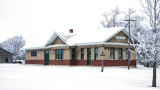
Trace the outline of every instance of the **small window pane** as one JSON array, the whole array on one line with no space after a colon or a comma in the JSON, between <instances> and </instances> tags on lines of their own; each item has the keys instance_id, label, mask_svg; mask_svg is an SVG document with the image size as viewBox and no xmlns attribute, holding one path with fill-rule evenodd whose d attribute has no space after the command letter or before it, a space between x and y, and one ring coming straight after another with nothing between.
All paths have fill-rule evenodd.
<instances>
[{"instance_id":1,"label":"small window pane","mask_svg":"<svg viewBox=\"0 0 160 90\"><path fill-rule=\"evenodd\" d=\"M72 52L72 60L75 60L75 49L73 47Z\"/></svg>"},{"instance_id":2,"label":"small window pane","mask_svg":"<svg viewBox=\"0 0 160 90\"><path fill-rule=\"evenodd\" d=\"M126 60L130 59L129 58L129 52L127 47L126 49Z\"/></svg>"},{"instance_id":3,"label":"small window pane","mask_svg":"<svg viewBox=\"0 0 160 90\"><path fill-rule=\"evenodd\" d=\"M63 48L61 51L62 55L63 53Z\"/></svg>"},{"instance_id":4,"label":"small window pane","mask_svg":"<svg viewBox=\"0 0 160 90\"><path fill-rule=\"evenodd\" d=\"M122 60L122 48L118 48L118 59L121 60Z\"/></svg>"},{"instance_id":5,"label":"small window pane","mask_svg":"<svg viewBox=\"0 0 160 90\"><path fill-rule=\"evenodd\" d=\"M84 60L84 48L81 48L81 60Z\"/></svg>"},{"instance_id":6,"label":"small window pane","mask_svg":"<svg viewBox=\"0 0 160 90\"><path fill-rule=\"evenodd\" d=\"M58 54L58 50L56 50L56 54Z\"/></svg>"},{"instance_id":7,"label":"small window pane","mask_svg":"<svg viewBox=\"0 0 160 90\"><path fill-rule=\"evenodd\" d=\"M114 48L110 48L110 59L113 60L114 60L114 51L115 53Z\"/></svg>"},{"instance_id":8,"label":"small window pane","mask_svg":"<svg viewBox=\"0 0 160 90\"><path fill-rule=\"evenodd\" d=\"M93 59L98 60L98 48L96 48L98 47L94 48L94 54L95 56L94 55L95 58Z\"/></svg>"},{"instance_id":9,"label":"small window pane","mask_svg":"<svg viewBox=\"0 0 160 90\"><path fill-rule=\"evenodd\" d=\"M56 56L55 54L56 60L63 60L64 59L63 56L63 51L65 50L61 49L56 49Z\"/></svg>"},{"instance_id":10,"label":"small window pane","mask_svg":"<svg viewBox=\"0 0 160 90\"><path fill-rule=\"evenodd\" d=\"M31 56L37 56L37 51L31 51Z\"/></svg>"},{"instance_id":11,"label":"small window pane","mask_svg":"<svg viewBox=\"0 0 160 90\"><path fill-rule=\"evenodd\" d=\"M61 50L59 48L59 54L61 54Z\"/></svg>"}]
</instances>

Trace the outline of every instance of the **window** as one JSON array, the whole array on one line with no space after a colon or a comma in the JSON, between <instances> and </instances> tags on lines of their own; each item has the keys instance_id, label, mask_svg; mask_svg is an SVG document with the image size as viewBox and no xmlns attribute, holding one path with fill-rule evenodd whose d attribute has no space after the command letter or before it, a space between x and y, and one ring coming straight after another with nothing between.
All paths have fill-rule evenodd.
<instances>
[{"instance_id":1,"label":"window","mask_svg":"<svg viewBox=\"0 0 160 90\"><path fill-rule=\"evenodd\" d=\"M113 60L115 59L114 52L115 54L115 48L110 48L110 59Z\"/></svg>"},{"instance_id":2,"label":"window","mask_svg":"<svg viewBox=\"0 0 160 90\"><path fill-rule=\"evenodd\" d=\"M129 58L129 52L127 47L126 49L126 60L130 59Z\"/></svg>"},{"instance_id":3,"label":"window","mask_svg":"<svg viewBox=\"0 0 160 90\"><path fill-rule=\"evenodd\" d=\"M98 60L98 47L94 48L94 59L97 60Z\"/></svg>"},{"instance_id":4,"label":"window","mask_svg":"<svg viewBox=\"0 0 160 90\"><path fill-rule=\"evenodd\" d=\"M123 49L122 48L118 48L118 60L122 60L122 53Z\"/></svg>"},{"instance_id":5,"label":"window","mask_svg":"<svg viewBox=\"0 0 160 90\"><path fill-rule=\"evenodd\" d=\"M91 48L87 48L87 60L88 62L89 60L88 65L90 65L91 55Z\"/></svg>"},{"instance_id":6,"label":"window","mask_svg":"<svg viewBox=\"0 0 160 90\"><path fill-rule=\"evenodd\" d=\"M75 60L75 49L72 49L72 60Z\"/></svg>"},{"instance_id":7,"label":"window","mask_svg":"<svg viewBox=\"0 0 160 90\"><path fill-rule=\"evenodd\" d=\"M81 60L84 60L84 48L81 48Z\"/></svg>"},{"instance_id":8,"label":"window","mask_svg":"<svg viewBox=\"0 0 160 90\"><path fill-rule=\"evenodd\" d=\"M37 51L31 51L31 56L37 56Z\"/></svg>"},{"instance_id":9,"label":"window","mask_svg":"<svg viewBox=\"0 0 160 90\"><path fill-rule=\"evenodd\" d=\"M55 50L56 56L56 60L63 60L63 49L57 49Z\"/></svg>"}]
</instances>

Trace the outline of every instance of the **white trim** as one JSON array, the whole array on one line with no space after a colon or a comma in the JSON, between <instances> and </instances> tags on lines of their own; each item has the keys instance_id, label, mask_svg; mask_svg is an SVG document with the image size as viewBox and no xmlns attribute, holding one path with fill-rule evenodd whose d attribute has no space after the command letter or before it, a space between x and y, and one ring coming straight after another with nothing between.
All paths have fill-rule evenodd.
<instances>
[{"instance_id":1,"label":"white trim","mask_svg":"<svg viewBox=\"0 0 160 90\"><path fill-rule=\"evenodd\" d=\"M106 39L105 38L104 43L106 42L117 34L125 28L122 28L116 32Z\"/></svg>"},{"instance_id":2,"label":"white trim","mask_svg":"<svg viewBox=\"0 0 160 90\"><path fill-rule=\"evenodd\" d=\"M67 41L68 37L67 40L64 36L63 38L63 34L62 36L60 32L56 32L56 30L51 36L47 42L46 42L45 46L47 46L51 44L56 38L57 37L58 37L67 45L68 45ZM68 35L69 38L74 36L76 34L70 33L65 33L67 34L66 37ZM65 34L64 33L64 35L65 35Z\"/></svg>"},{"instance_id":3,"label":"white trim","mask_svg":"<svg viewBox=\"0 0 160 90\"><path fill-rule=\"evenodd\" d=\"M66 44L68 45L66 41L56 32L54 32L45 45L46 46L50 45L54 40L58 37Z\"/></svg>"},{"instance_id":4,"label":"white trim","mask_svg":"<svg viewBox=\"0 0 160 90\"><path fill-rule=\"evenodd\" d=\"M58 34L60 33L56 32L59 37L64 43L68 45L66 41L61 37L62 36ZM53 39L53 41L54 41L54 40Z\"/></svg>"},{"instance_id":5,"label":"white trim","mask_svg":"<svg viewBox=\"0 0 160 90\"><path fill-rule=\"evenodd\" d=\"M133 35L134 34L130 33L131 37L134 37L132 38L138 42L140 42L140 40ZM126 31L125 27L123 31L128 37L129 33L127 29Z\"/></svg>"},{"instance_id":6,"label":"white trim","mask_svg":"<svg viewBox=\"0 0 160 90\"><path fill-rule=\"evenodd\" d=\"M24 50L31 50L38 49L36 50L43 49L49 49L55 47L60 47L73 46L85 46L98 45L117 45L124 46L128 46L128 44L124 43L106 43L99 42L95 43L86 43L88 44L84 43L72 45L61 45L63 44L55 45L51 45L44 47L46 46L40 47L35 47L27 48ZM129 44L132 46L134 46L134 44Z\"/></svg>"},{"instance_id":7,"label":"white trim","mask_svg":"<svg viewBox=\"0 0 160 90\"><path fill-rule=\"evenodd\" d=\"M72 46L85 46L89 45L87 46L94 45L103 45L101 44L106 45L117 45L128 46L128 44L126 43L106 43L98 42L96 43L81 43L73 45L69 45ZM134 44L129 44L132 46L134 46Z\"/></svg>"},{"instance_id":8,"label":"white trim","mask_svg":"<svg viewBox=\"0 0 160 90\"><path fill-rule=\"evenodd\" d=\"M38 47L34 47L24 49L26 50L32 50L37 49L35 50L44 49L49 49L53 47L61 47L70 46L68 45L52 45L48 46L44 47L46 46Z\"/></svg>"},{"instance_id":9,"label":"white trim","mask_svg":"<svg viewBox=\"0 0 160 90\"><path fill-rule=\"evenodd\" d=\"M52 44L53 39L54 41L57 36L56 32L54 32L46 43L45 46L48 46L51 42Z\"/></svg>"},{"instance_id":10,"label":"white trim","mask_svg":"<svg viewBox=\"0 0 160 90\"><path fill-rule=\"evenodd\" d=\"M125 28L123 28L119 30L115 33L105 40L104 39L104 43L108 41L108 40L112 38L121 31L122 31L128 36L129 33L127 29ZM130 32L131 37L134 37L132 38L138 42L140 42L140 40L139 40L131 33Z\"/></svg>"}]
</instances>

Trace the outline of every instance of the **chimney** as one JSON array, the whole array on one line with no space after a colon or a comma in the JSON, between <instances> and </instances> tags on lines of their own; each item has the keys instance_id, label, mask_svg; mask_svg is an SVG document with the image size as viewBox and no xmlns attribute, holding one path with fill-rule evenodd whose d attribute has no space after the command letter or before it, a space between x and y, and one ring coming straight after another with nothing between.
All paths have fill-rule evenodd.
<instances>
[{"instance_id":1,"label":"chimney","mask_svg":"<svg viewBox=\"0 0 160 90\"><path fill-rule=\"evenodd\" d=\"M73 29L69 29L69 33L73 33Z\"/></svg>"}]
</instances>

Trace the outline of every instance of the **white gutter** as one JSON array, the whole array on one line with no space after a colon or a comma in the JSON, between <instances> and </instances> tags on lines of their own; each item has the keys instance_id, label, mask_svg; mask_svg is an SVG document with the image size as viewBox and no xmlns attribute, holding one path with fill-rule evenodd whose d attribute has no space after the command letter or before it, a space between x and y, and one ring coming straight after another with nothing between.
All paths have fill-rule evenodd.
<instances>
[{"instance_id":1,"label":"white gutter","mask_svg":"<svg viewBox=\"0 0 160 90\"><path fill-rule=\"evenodd\" d=\"M70 46L68 45L49 45L51 46L48 46L44 47L46 46L40 47L34 47L24 49L26 50L32 50L37 49L35 50L44 49L49 49L53 47L61 47Z\"/></svg>"}]
</instances>

